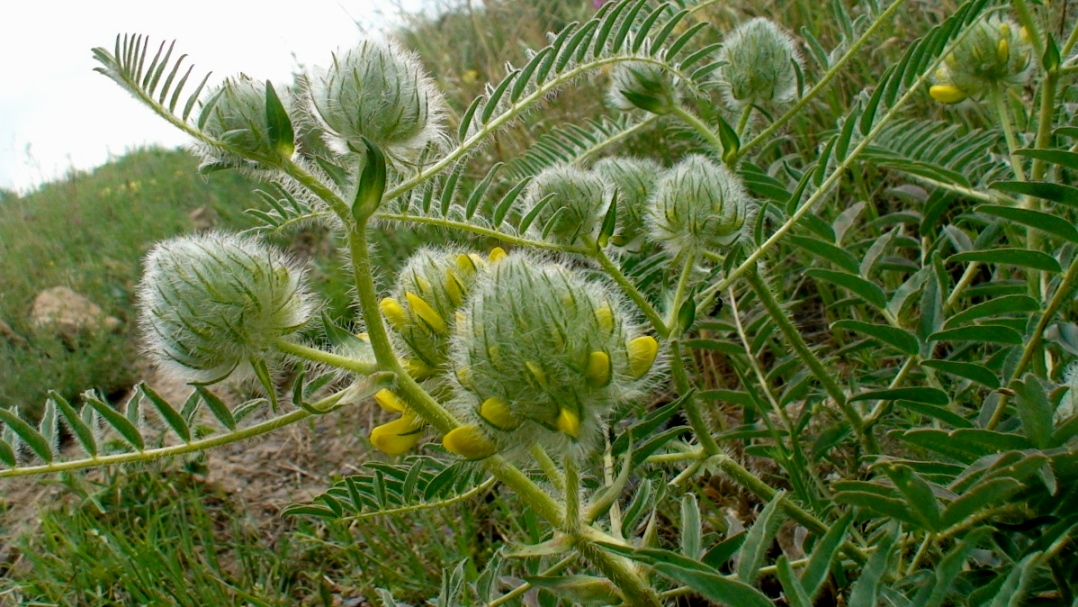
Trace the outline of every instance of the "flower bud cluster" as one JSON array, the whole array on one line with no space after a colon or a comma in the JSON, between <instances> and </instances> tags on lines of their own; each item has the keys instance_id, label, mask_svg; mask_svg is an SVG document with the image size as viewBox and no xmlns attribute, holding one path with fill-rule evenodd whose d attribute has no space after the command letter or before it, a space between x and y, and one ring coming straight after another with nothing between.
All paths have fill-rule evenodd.
<instances>
[{"instance_id":1,"label":"flower bud cluster","mask_svg":"<svg viewBox=\"0 0 1078 607\"><path fill-rule=\"evenodd\" d=\"M157 244L147 257L144 277L139 288L141 307L140 323L147 342L146 349L155 362L189 382L211 383L222 380L239 368L250 368L250 363L268 356L274 340L291 335L310 321L314 305L303 281L303 273L281 253L254 239L219 233L208 233L177 238Z\"/></svg>"},{"instance_id":2,"label":"flower bud cluster","mask_svg":"<svg viewBox=\"0 0 1078 607\"><path fill-rule=\"evenodd\" d=\"M226 145L229 149L201 145L198 150L208 163L216 163L235 168L257 168L252 159L264 160L277 158L280 150L275 149L270 136L270 127L267 120L266 95L267 82L252 79L245 75L227 79L211 93L202 118L202 130L212 138Z\"/></svg>"},{"instance_id":3,"label":"flower bud cluster","mask_svg":"<svg viewBox=\"0 0 1078 607\"><path fill-rule=\"evenodd\" d=\"M366 40L354 48L335 56L330 67L316 72L310 79L310 99L313 113L327 131L328 142L341 153L365 149L364 137L392 156L404 156L421 148L437 137L442 113L442 101L433 84L424 73L416 59L390 42Z\"/></svg>"},{"instance_id":4,"label":"flower bud cluster","mask_svg":"<svg viewBox=\"0 0 1078 607\"><path fill-rule=\"evenodd\" d=\"M475 254L468 254L460 250L427 248L415 252L399 275L398 283L392 296L385 298L378 304L383 316L398 338L398 350L409 373L417 380L432 379L437 384L438 374L445 369L448 357L451 328L457 318L459 309L472 289L478 274L490 262ZM419 440L424 423L395 393L384 388L375 395L375 401L386 411L400 414L399 418L371 430L370 440L375 447L390 455L400 455L412 449ZM494 262L506 254L496 247L488 258Z\"/></svg>"},{"instance_id":5,"label":"flower bud cluster","mask_svg":"<svg viewBox=\"0 0 1078 607\"><path fill-rule=\"evenodd\" d=\"M612 185L617 196L618 231L612 239L613 244L632 250L638 249L646 230L645 220L648 212L649 201L662 168L657 162L649 159L621 157L609 157L596 162L591 169L606 182Z\"/></svg>"},{"instance_id":6,"label":"flower bud cluster","mask_svg":"<svg viewBox=\"0 0 1078 607\"><path fill-rule=\"evenodd\" d=\"M543 171L534 178L524 196L524 207L530 211L540 204L544 205L529 228L537 235L546 233L546 238L560 244L573 245L595 237L608 206L610 193L601 178L595 174L568 166L554 166Z\"/></svg>"},{"instance_id":7,"label":"flower bud cluster","mask_svg":"<svg viewBox=\"0 0 1078 607\"><path fill-rule=\"evenodd\" d=\"M451 355L457 390L455 402L460 416L473 422L446 434L442 442L448 450L474 460L511 448L525 447L538 441L557 447L565 445L567 440L591 445L601 434L604 418L613 408L638 397L649 376L659 348L653 337L643 335L615 293L604 285L584 280L579 273L557 263L544 263L528 255L515 253L490 266L477 282L454 332Z\"/></svg>"},{"instance_id":8,"label":"flower bud cluster","mask_svg":"<svg viewBox=\"0 0 1078 607\"><path fill-rule=\"evenodd\" d=\"M741 108L750 105L784 104L794 100L797 95L798 74L802 61L791 36L770 20L763 18L755 18L737 27L726 36L718 55L720 80L728 102L732 107Z\"/></svg>"},{"instance_id":9,"label":"flower bud cluster","mask_svg":"<svg viewBox=\"0 0 1078 607\"><path fill-rule=\"evenodd\" d=\"M652 237L674 257L687 253L694 255L723 246L728 246L739 238L750 211L750 200L739 177L726 167L700 155L691 155L663 174L656 184L647 219Z\"/></svg>"},{"instance_id":10,"label":"flower bud cluster","mask_svg":"<svg viewBox=\"0 0 1078 607\"><path fill-rule=\"evenodd\" d=\"M608 96L610 105L616 109L626 111L641 109L659 115L669 114L675 109L680 99L676 78L660 66L644 62L628 62L618 64L611 72Z\"/></svg>"},{"instance_id":11,"label":"flower bud cluster","mask_svg":"<svg viewBox=\"0 0 1078 607\"><path fill-rule=\"evenodd\" d=\"M1019 27L1011 21L994 15L981 19L972 25L945 59L944 64L935 72L935 83L930 90L930 95L941 103L956 103L972 96L978 96L994 88L1005 88L1024 85L1031 71L1032 44L1027 30Z\"/></svg>"}]
</instances>

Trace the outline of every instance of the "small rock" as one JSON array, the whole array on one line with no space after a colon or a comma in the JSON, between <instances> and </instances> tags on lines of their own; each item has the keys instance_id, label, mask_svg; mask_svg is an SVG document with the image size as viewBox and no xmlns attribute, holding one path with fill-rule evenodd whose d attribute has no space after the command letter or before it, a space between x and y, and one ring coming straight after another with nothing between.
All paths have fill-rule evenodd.
<instances>
[{"instance_id":1,"label":"small rock","mask_svg":"<svg viewBox=\"0 0 1078 607\"><path fill-rule=\"evenodd\" d=\"M211 207L202 206L195 209L189 213L189 218L193 225L194 231L204 231L212 228L217 224L216 215Z\"/></svg>"},{"instance_id":2,"label":"small rock","mask_svg":"<svg viewBox=\"0 0 1078 607\"><path fill-rule=\"evenodd\" d=\"M11 343L18 345L23 345L27 343L25 338L15 332L7 323L0 319L0 338L4 338Z\"/></svg>"},{"instance_id":3,"label":"small rock","mask_svg":"<svg viewBox=\"0 0 1078 607\"><path fill-rule=\"evenodd\" d=\"M102 309L84 296L66 287L54 287L38 293L33 303L30 315L31 324L38 330L51 330L61 337L71 346L81 334L98 332L103 329L113 331L122 326L122 321L118 318L106 316Z\"/></svg>"}]
</instances>

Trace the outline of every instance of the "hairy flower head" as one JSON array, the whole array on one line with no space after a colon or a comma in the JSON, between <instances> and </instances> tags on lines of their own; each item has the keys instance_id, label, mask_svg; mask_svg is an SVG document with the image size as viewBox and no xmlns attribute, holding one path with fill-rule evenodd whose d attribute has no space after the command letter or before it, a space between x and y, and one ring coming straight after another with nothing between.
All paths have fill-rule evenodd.
<instances>
[{"instance_id":1,"label":"hairy flower head","mask_svg":"<svg viewBox=\"0 0 1078 607\"><path fill-rule=\"evenodd\" d=\"M930 88L930 96L942 103L956 103L972 96L979 96L994 87L1003 88L1023 85L1030 75L1032 63L1032 45L1027 31L1008 19L994 15L981 18L968 29L934 75L935 84Z\"/></svg>"},{"instance_id":2,"label":"hairy flower head","mask_svg":"<svg viewBox=\"0 0 1078 607\"><path fill-rule=\"evenodd\" d=\"M211 92L200 119L201 130L213 139L222 143L221 147L200 143L196 149L204 157L206 165L215 164L231 168L260 169L264 164L273 162L282 155L290 156L293 150L274 147L270 133L271 129L267 115L267 82L242 75L225 80L218 88ZM287 95L281 100L287 109L291 99Z\"/></svg>"},{"instance_id":3,"label":"hairy flower head","mask_svg":"<svg viewBox=\"0 0 1078 607\"><path fill-rule=\"evenodd\" d=\"M365 149L364 136L392 157L408 156L436 138L441 127L442 99L434 85L422 70L416 59L393 43L386 41L365 40L356 47L334 56L331 66L316 72L310 79L310 99L314 114L326 130L329 143L340 152Z\"/></svg>"},{"instance_id":4,"label":"hairy flower head","mask_svg":"<svg viewBox=\"0 0 1078 607\"><path fill-rule=\"evenodd\" d=\"M453 337L452 352L457 387L455 405L463 419L474 421L445 445L452 451L458 444L472 446L478 454L526 446L540 440L556 448L570 441L590 445L600 436L604 418L614 407L639 397L658 353L658 345L654 338L643 335L616 293L606 285L585 280L578 272L558 263L545 263L525 254L515 253L487 269L464 308Z\"/></svg>"},{"instance_id":5,"label":"hairy flower head","mask_svg":"<svg viewBox=\"0 0 1078 607\"><path fill-rule=\"evenodd\" d=\"M157 244L146 258L144 276L139 288L140 322L145 338L147 351L156 362L188 381L209 383L223 379L235 370L268 355L274 340L290 335L307 324L315 307L303 281L303 273L281 253L252 238L218 233L207 233L180 237Z\"/></svg>"},{"instance_id":6,"label":"hairy flower head","mask_svg":"<svg viewBox=\"0 0 1078 607\"><path fill-rule=\"evenodd\" d=\"M726 36L718 57L720 63L719 76L728 102L731 106L739 108L749 105L783 104L791 102L797 95L797 73L802 63L792 38L776 24L766 18L756 18L738 26Z\"/></svg>"},{"instance_id":7,"label":"hairy flower head","mask_svg":"<svg viewBox=\"0 0 1078 607\"><path fill-rule=\"evenodd\" d=\"M750 200L739 177L728 168L699 155L691 155L664 173L656 184L648 221L652 236L674 257L686 251L696 254L732 244L740 236L750 209Z\"/></svg>"},{"instance_id":8,"label":"hairy flower head","mask_svg":"<svg viewBox=\"0 0 1078 607\"><path fill-rule=\"evenodd\" d=\"M611 72L608 96L609 102L615 109L626 111L641 109L659 115L670 114L679 102L680 97L675 77L662 67L650 63L633 61L618 64Z\"/></svg>"},{"instance_id":9,"label":"hairy flower head","mask_svg":"<svg viewBox=\"0 0 1078 607\"><path fill-rule=\"evenodd\" d=\"M640 241L646 230L645 219L648 212L649 200L662 169L658 163L649 159L624 157L608 157L595 163L591 169L606 182L612 185L617 196L618 231L612 241L619 246L634 248L640 246Z\"/></svg>"},{"instance_id":10,"label":"hairy flower head","mask_svg":"<svg viewBox=\"0 0 1078 607\"><path fill-rule=\"evenodd\" d=\"M533 179L525 194L525 207L530 210L541 204L544 205L529 228L536 234L545 234L547 239L561 244L574 245L582 239L594 237L609 204L608 192L602 179L596 175L568 166L555 166L544 170Z\"/></svg>"}]
</instances>

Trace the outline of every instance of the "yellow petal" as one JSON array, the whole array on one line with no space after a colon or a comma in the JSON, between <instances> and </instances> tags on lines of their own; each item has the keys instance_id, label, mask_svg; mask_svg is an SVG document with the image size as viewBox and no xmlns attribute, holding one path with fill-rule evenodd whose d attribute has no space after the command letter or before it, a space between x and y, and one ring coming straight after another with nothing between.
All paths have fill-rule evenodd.
<instances>
[{"instance_id":1,"label":"yellow petal","mask_svg":"<svg viewBox=\"0 0 1078 607\"><path fill-rule=\"evenodd\" d=\"M429 365L418 359L406 358L401 361L405 370L413 379L420 380L427 378L433 374L433 370Z\"/></svg>"},{"instance_id":2,"label":"yellow petal","mask_svg":"<svg viewBox=\"0 0 1078 607\"><path fill-rule=\"evenodd\" d=\"M471 278L477 271L477 265L475 260L467 254L462 253L457 255L455 262L456 268L461 275L467 278Z\"/></svg>"},{"instance_id":3,"label":"yellow petal","mask_svg":"<svg viewBox=\"0 0 1078 607\"><path fill-rule=\"evenodd\" d=\"M470 390L474 389L474 386L472 382L473 377L471 367L463 366L456 370L455 374L458 381L463 387Z\"/></svg>"},{"instance_id":4,"label":"yellow petal","mask_svg":"<svg viewBox=\"0 0 1078 607\"><path fill-rule=\"evenodd\" d=\"M443 438L443 446L450 452L472 460L486 458L497 452L497 448L483 433L479 427L472 425L458 427L446 434Z\"/></svg>"},{"instance_id":5,"label":"yellow petal","mask_svg":"<svg viewBox=\"0 0 1078 607\"><path fill-rule=\"evenodd\" d=\"M997 50L997 61L1001 64L1006 64L1009 59L1009 38L1001 38L998 43Z\"/></svg>"},{"instance_id":6,"label":"yellow petal","mask_svg":"<svg viewBox=\"0 0 1078 607\"><path fill-rule=\"evenodd\" d=\"M544 388L547 386L547 378L545 372L539 364L531 361L525 362L525 366L529 374L536 382L540 386Z\"/></svg>"},{"instance_id":7,"label":"yellow petal","mask_svg":"<svg viewBox=\"0 0 1078 607\"><path fill-rule=\"evenodd\" d=\"M385 318L396 330L401 331L405 330L410 322L407 313L398 301L388 297L381 300L379 304L379 308Z\"/></svg>"},{"instance_id":8,"label":"yellow petal","mask_svg":"<svg viewBox=\"0 0 1078 607\"><path fill-rule=\"evenodd\" d=\"M1021 27L1019 31L1019 37L1022 42L1028 44L1031 42L1031 38L1029 30L1025 27Z\"/></svg>"},{"instance_id":9,"label":"yellow petal","mask_svg":"<svg viewBox=\"0 0 1078 607\"><path fill-rule=\"evenodd\" d=\"M505 430L512 430L520 425L520 420L515 417L506 402L497 398L493 397L487 399L481 404L479 413L482 418L496 427Z\"/></svg>"},{"instance_id":10,"label":"yellow petal","mask_svg":"<svg viewBox=\"0 0 1078 607\"><path fill-rule=\"evenodd\" d=\"M494 247L490 252L488 257L491 263L495 263L507 257L507 254L505 250L499 247Z\"/></svg>"},{"instance_id":11,"label":"yellow petal","mask_svg":"<svg viewBox=\"0 0 1078 607\"><path fill-rule=\"evenodd\" d=\"M556 426L559 430L575 439L579 438L580 422L580 417L576 412L562 407L556 420Z\"/></svg>"},{"instance_id":12,"label":"yellow petal","mask_svg":"<svg viewBox=\"0 0 1078 607\"><path fill-rule=\"evenodd\" d=\"M372 429L370 435L370 440L373 446L387 455L395 456L404 454L414 448L421 436L422 424L415 416L406 414L400 418Z\"/></svg>"},{"instance_id":13,"label":"yellow petal","mask_svg":"<svg viewBox=\"0 0 1078 607\"><path fill-rule=\"evenodd\" d=\"M406 295L409 305L413 313L426 323L434 331L441 334L448 334L448 325L442 316L424 300L414 293L408 292Z\"/></svg>"},{"instance_id":14,"label":"yellow petal","mask_svg":"<svg viewBox=\"0 0 1078 607\"><path fill-rule=\"evenodd\" d=\"M951 67L955 67L957 64L957 56L953 53L949 53L946 59L946 63Z\"/></svg>"},{"instance_id":15,"label":"yellow petal","mask_svg":"<svg viewBox=\"0 0 1078 607\"><path fill-rule=\"evenodd\" d=\"M1009 24L1005 22L1001 22L998 27L999 34L1004 38L1009 38L1011 34L1011 30Z\"/></svg>"},{"instance_id":16,"label":"yellow petal","mask_svg":"<svg viewBox=\"0 0 1078 607\"><path fill-rule=\"evenodd\" d=\"M587 367L587 380L589 384L594 387L604 387L610 383L612 375L612 369L610 357L606 352L600 351L595 351L590 353Z\"/></svg>"},{"instance_id":17,"label":"yellow petal","mask_svg":"<svg viewBox=\"0 0 1078 607\"><path fill-rule=\"evenodd\" d=\"M612 309L609 304L604 303L601 307L597 309L595 313L599 326L604 332L609 333L613 331L614 327L614 318Z\"/></svg>"},{"instance_id":18,"label":"yellow petal","mask_svg":"<svg viewBox=\"0 0 1078 607\"><path fill-rule=\"evenodd\" d=\"M431 287L430 282L423 277L418 275L415 276L416 285L421 295L425 295L431 291Z\"/></svg>"},{"instance_id":19,"label":"yellow petal","mask_svg":"<svg viewBox=\"0 0 1078 607\"><path fill-rule=\"evenodd\" d=\"M935 85L930 88L929 94L932 98L939 102L947 104L952 104L957 103L965 99L967 95L955 86L951 85Z\"/></svg>"},{"instance_id":20,"label":"yellow petal","mask_svg":"<svg viewBox=\"0 0 1078 607\"><path fill-rule=\"evenodd\" d=\"M636 378L640 378L647 374L653 364L658 352L658 343L653 337L647 336L643 336L634 339L629 342L627 349L630 373Z\"/></svg>"},{"instance_id":21,"label":"yellow petal","mask_svg":"<svg viewBox=\"0 0 1078 607\"><path fill-rule=\"evenodd\" d=\"M487 353L493 366L497 367L502 364L502 359L499 346L496 345L488 346Z\"/></svg>"},{"instance_id":22,"label":"yellow petal","mask_svg":"<svg viewBox=\"0 0 1078 607\"><path fill-rule=\"evenodd\" d=\"M356 334L357 338L358 338L363 341L367 342L371 341L369 339L369 334L365 332L361 332L361 333Z\"/></svg>"},{"instance_id":23,"label":"yellow petal","mask_svg":"<svg viewBox=\"0 0 1078 607\"><path fill-rule=\"evenodd\" d=\"M446 268L446 288L448 296L454 306L459 306L463 303L465 288L461 280L451 268Z\"/></svg>"},{"instance_id":24,"label":"yellow petal","mask_svg":"<svg viewBox=\"0 0 1078 607\"><path fill-rule=\"evenodd\" d=\"M405 412L407 409L402 400L394 393L388 389L380 389L374 396L376 403L386 411L391 412Z\"/></svg>"}]
</instances>

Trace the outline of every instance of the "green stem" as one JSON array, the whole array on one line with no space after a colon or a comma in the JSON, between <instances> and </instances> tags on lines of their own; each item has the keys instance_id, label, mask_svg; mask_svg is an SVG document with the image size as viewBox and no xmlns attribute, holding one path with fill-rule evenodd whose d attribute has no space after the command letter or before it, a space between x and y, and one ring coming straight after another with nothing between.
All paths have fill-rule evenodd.
<instances>
[{"instance_id":1,"label":"green stem","mask_svg":"<svg viewBox=\"0 0 1078 607\"><path fill-rule=\"evenodd\" d=\"M720 138L714 130L701 119L694 114L680 106L675 104L672 113L691 127L712 146L717 154L721 157L724 152L724 147Z\"/></svg>"},{"instance_id":2,"label":"green stem","mask_svg":"<svg viewBox=\"0 0 1078 607\"><path fill-rule=\"evenodd\" d=\"M291 160L287 160L282 167L285 173L294 179L325 202L336 215L347 225L354 223L351 214L351 206L333 191L312 175Z\"/></svg>"},{"instance_id":3,"label":"green stem","mask_svg":"<svg viewBox=\"0 0 1078 607\"><path fill-rule=\"evenodd\" d=\"M1078 277L1078 256L1075 256L1064 277L1027 342L1022 355L1011 376L1008 385L1019 379L1031 362L1036 351L1039 347L1045 330L1066 299L1070 297ZM1002 420L1002 417L1010 398L1010 393L1003 392L986 429L994 430Z\"/></svg>"},{"instance_id":4,"label":"green stem","mask_svg":"<svg viewBox=\"0 0 1078 607\"><path fill-rule=\"evenodd\" d=\"M499 607L523 595L533 588L530 583L526 582L497 599L487 603L486 607ZM540 577L547 577L555 575L568 568L571 564L577 560L577 555L573 554L563 559L540 574Z\"/></svg>"},{"instance_id":5,"label":"green stem","mask_svg":"<svg viewBox=\"0 0 1078 607\"><path fill-rule=\"evenodd\" d=\"M710 459L726 474L743 487L747 489L761 499L768 502L775 498L777 491L762 481L726 454L716 454ZM787 499L782 502L782 507L784 511L790 518L799 523L812 533L822 536L828 531L829 527L796 504ZM842 551L850 558L862 564L867 560L866 554L858 547L849 542L843 542Z\"/></svg>"},{"instance_id":6,"label":"green stem","mask_svg":"<svg viewBox=\"0 0 1078 607\"><path fill-rule=\"evenodd\" d=\"M667 330L667 334L673 337L680 337L678 324L678 317L682 303L684 302L689 280L696 260L696 256L695 252L685 253L685 259L682 268L671 302L671 306L668 312L668 319L666 324Z\"/></svg>"},{"instance_id":7,"label":"green stem","mask_svg":"<svg viewBox=\"0 0 1078 607\"><path fill-rule=\"evenodd\" d=\"M753 109L753 105L750 103L743 108L739 118L736 131L739 138L744 136Z\"/></svg>"},{"instance_id":8,"label":"green stem","mask_svg":"<svg viewBox=\"0 0 1078 607\"><path fill-rule=\"evenodd\" d=\"M1029 34L1034 48L1035 57L1041 57L1045 49L1045 45L1031 11L1026 0L1012 0L1012 4L1018 16L1019 21Z\"/></svg>"},{"instance_id":9,"label":"green stem","mask_svg":"<svg viewBox=\"0 0 1078 607\"><path fill-rule=\"evenodd\" d=\"M594 542L599 541L610 543L618 543L616 539L604 534L599 533L589 527L585 527L577 537L577 551L620 590L624 604L633 607L663 607L656 592L641 574L637 564L623 557L612 554L596 546Z\"/></svg>"},{"instance_id":10,"label":"green stem","mask_svg":"<svg viewBox=\"0 0 1078 607\"><path fill-rule=\"evenodd\" d=\"M657 334L664 339L669 336L666 323L644 295L628 279L601 248L594 248L590 254L599 264L606 274L612 278L621 289L638 307L652 325Z\"/></svg>"},{"instance_id":11,"label":"green stem","mask_svg":"<svg viewBox=\"0 0 1078 607\"><path fill-rule=\"evenodd\" d=\"M772 140L775 133L796 116L801 115L803 110L818 94L822 92L847 64L853 59L858 56L861 50L873 35L886 25L891 25L891 18L905 5L905 0L896 0L876 18L862 36L850 46L846 52L822 77L812 88L785 113L750 141L743 144L738 152L738 159L745 156L750 149L758 145ZM926 73L934 72L934 68Z\"/></svg>"},{"instance_id":12,"label":"green stem","mask_svg":"<svg viewBox=\"0 0 1078 607\"><path fill-rule=\"evenodd\" d=\"M950 311L957 303L961 294L970 284L980 268L981 262L973 261L966 268L963 274L944 304L944 311Z\"/></svg>"},{"instance_id":13,"label":"green stem","mask_svg":"<svg viewBox=\"0 0 1078 607\"><path fill-rule=\"evenodd\" d=\"M565 492L565 478L545 449L538 442L531 447L529 451L551 483L558 491Z\"/></svg>"},{"instance_id":14,"label":"green stem","mask_svg":"<svg viewBox=\"0 0 1078 607\"><path fill-rule=\"evenodd\" d=\"M441 218L392 213L377 212L373 217L378 220L405 222L418 224L429 225L466 232L493 239L512 245L569 253L585 253L582 249L575 247L570 247L556 243L530 239L509 235L496 230L461 222Z\"/></svg>"},{"instance_id":15,"label":"green stem","mask_svg":"<svg viewBox=\"0 0 1078 607\"><path fill-rule=\"evenodd\" d=\"M753 269L745 274L745 278L778 328L781 332L841 411L854 431L863 439L863 421L857 411L851 407L845 394L834 378L804 340L799 331L794 326L757 271Z\"/></svg>"},{"instance_id":16,"label":"green stem","mask_svg":"<svg viewBox=\"0 0 1078 607\"><path fill-rule=\"evenodd\" d=\"M582 526L579 465L575 458L574 454L570 452L563 457L565 511L563 531L570 535L578 534Z\"/></svg>"},{"instance_id":17,"label":"green stem","mask_svg":"<svg viewBox=\"0 0 1078 607\"><path fill-rule=\"evenodd\" d=\"M704 452L710 456L720 452L720 447L712 435L709 427L700 410L694 394L691 382L685 369L679 340L674 339L669 342L671 353L671 370L679 395L688 395L684 403L684 412Z\"/></svg>"},{"instance_id":18,"label":"green stem","mask_svg":"<svg viewBox=\"0 0 1078 607\"><path fill-rule=\"evenodd\" d=\"M1014 132L1009 110L998 86L992 86L989 90L989 98L1000 122L1008 148L1009 160L1017 181L1027 181L1021 159L1015 153L1019 148L1016 136Z\"/></svg>"},{"instance_id":19,"label":"green stem","mask_svg":"<svg viewBox=\"0 0 1078 607\"><path fill-rule=\"evenodd\" d=\"M311 361L351 371L360 375L371 375L380 369L377 364L372 364L309 347L282 339L277 339L272 343L279 351Z\"/></svg>"}]
</instances>

